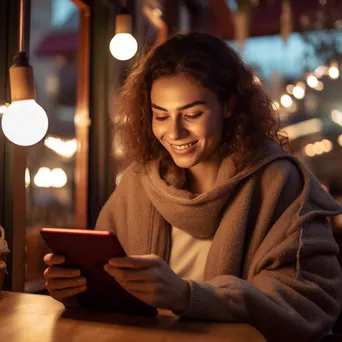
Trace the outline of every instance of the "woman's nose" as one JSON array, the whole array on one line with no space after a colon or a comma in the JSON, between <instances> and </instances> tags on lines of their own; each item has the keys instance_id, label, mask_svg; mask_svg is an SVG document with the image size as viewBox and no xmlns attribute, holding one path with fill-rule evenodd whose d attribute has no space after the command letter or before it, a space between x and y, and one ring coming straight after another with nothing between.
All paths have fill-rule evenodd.
<instances>
[{"instance_id":1,"label":"woman's nose","mask_svg":"<svg viewBox=\"0 0 342 342\"><path fill-rule=\"evenodd\" d=\"M176 118L169 121L168 133L170 140L175 140L183 138L186 134L186 131L183 125L181 118Z\"/></svg>"}]
</instances>

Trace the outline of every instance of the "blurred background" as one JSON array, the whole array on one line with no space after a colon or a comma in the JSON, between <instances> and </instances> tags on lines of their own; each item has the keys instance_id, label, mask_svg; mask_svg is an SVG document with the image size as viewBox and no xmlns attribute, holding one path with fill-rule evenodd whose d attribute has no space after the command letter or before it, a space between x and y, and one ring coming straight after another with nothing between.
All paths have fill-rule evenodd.
<instances>
[{"instance_id":1,"label":"blurred background","mask_svg":"<svg viewBox=\"0 0 342 342\"><path fill-rule=\"evenodd\" d=\"M115 33L116 15L124 9L132 18L132 34L138 45L138 53L147 45L158 44L174 33L196 31L210 33L224 40L238 51L254 71L256 80L261 83L279 112L282 124L289 135L293 152L316 176L333 197L342 204L342 84L340 73L342 58L342 1L330 0L130 0L126 1L102 0L31 0L27 16L29 20L29 58L35 74L37 99L48 115L49 127L46 137L36 145L26 148L24 204L26 208L24 254L25 268L24 291L39 292L44 288L42 257L47 252L38 233L41 227L93 228L100 209L115 187L125 166L125 157L119 145L112 152L111 143L115 136L110 125L110 117L114 115L113 100L125 76L125 72L136 56L124 61L116 59L109 50L109 44ZM342 230L342 215L332 222L336 237ZM6 287L14 287L10 280Z\"/></svg>"}]
</instances>

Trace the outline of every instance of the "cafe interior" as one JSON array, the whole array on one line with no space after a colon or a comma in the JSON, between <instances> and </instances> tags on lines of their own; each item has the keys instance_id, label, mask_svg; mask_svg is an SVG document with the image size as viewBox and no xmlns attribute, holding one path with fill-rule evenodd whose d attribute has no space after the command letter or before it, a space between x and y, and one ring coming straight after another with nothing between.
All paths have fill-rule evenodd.
<instances>
[{"instance_id":1,"label":"cafe interior","mask_svg":"<svg viewBox=\"0 0 342 342\"><path fill-rule=\"evenodd\" d=\"M334 199L342 204L342 78L339 71L342 66L342 1L337 0L64 0L0 0L0 7L0 178L0 224L3 229L0 240L6 240L10 252L6 256L6 270L3 277L2 293L17 293L46 296L43 256L49 251L39 233L42 227L93 229L100 210L119 182L126 167L125 152L116 140L112 124L116 109L113 103L130 65L144 48L160 44L173 34L197 31L211 34L223 40L241 54L245 62L252 67L256 81L262 85L279 114L281 124L288 135L292 152L317 178ZM336 241L342 248L342 214L331 221ZM209 330L198 325L193 335L184 340L189 341L199 336L201 330L209 341L221 337L219 327L215 336L210 337ZM190 334L192 328L181 325L174 335L159 340L168 341L180 332ZM12 66L25 65L25 58L31 67L22 73L14 73ZM240 336L251 332L231 332L231 341L246 341ZM47 341L69 340L61 332ZM25 341L18 331L18 336L6 341ZM164 322L163 330L169 329L172 325ZM123 323L121 333L129 334ZM19 104L23 100L30 100L29 104ZM342 321L336 329L342 331ZM257 336L252 341L263 341ZM122 341L130 340L122 335Z\"/></svg>"}]
</instances>

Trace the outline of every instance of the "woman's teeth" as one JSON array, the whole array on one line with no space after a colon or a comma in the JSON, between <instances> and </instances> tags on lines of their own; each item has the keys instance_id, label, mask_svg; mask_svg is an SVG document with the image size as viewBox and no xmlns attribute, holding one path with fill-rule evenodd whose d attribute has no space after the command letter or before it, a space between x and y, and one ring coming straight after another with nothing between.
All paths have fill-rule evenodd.
<instances>
[{"instance_id":1,"label":"woman's teeth","mask_svg":"<svg viewBox=\"0 0 342 342\"><path fill-rule=\"evenodd\" d=\"M179 150L184 150L190 147L195 144L195 142L191 142L193 143L190 143L182 145L172 145L173 147Z\"/></svg>"}]
</instances>

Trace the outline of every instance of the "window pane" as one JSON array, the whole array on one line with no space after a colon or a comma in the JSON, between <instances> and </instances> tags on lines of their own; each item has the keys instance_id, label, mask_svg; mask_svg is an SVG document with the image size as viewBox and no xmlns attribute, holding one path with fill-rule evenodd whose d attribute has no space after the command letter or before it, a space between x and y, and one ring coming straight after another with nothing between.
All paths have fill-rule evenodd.
<instances>
[{"instance_id":1,"label":"window pane","mask_svg":"<svg viewBox=\"0 0 342 342\"><path fill-rule=\"evenodd\" d=\"M45 139L28 149L28 159L26 175L27 218L26 241L27 262L25 290L29 292L39 290L44 284L42 277L45 267L42 260L46 250L44 243L40 237L39 232L42 227L75 227L75 156L77 145L75 134L74 118L76 105L77 75L77 63L79 20L79 8L70 0L40 0L32 1L31 10L30 55L30 63L33 67L36 81L37 101L45 110L49 119L49 129Z\"/></svg>"}]
</instances>

